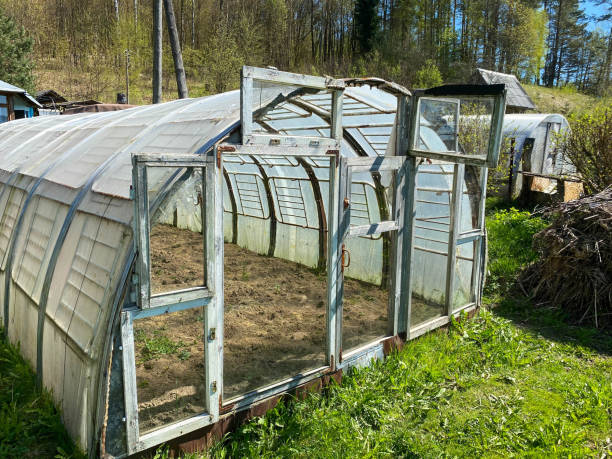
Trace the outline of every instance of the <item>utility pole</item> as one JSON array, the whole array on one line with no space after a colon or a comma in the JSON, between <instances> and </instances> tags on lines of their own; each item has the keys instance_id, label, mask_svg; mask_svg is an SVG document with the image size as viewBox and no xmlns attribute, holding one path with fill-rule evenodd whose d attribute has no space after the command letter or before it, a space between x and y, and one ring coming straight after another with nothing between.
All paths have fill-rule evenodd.
<instances>
[{"instance_id":1,"label":"utility pole","mask_svg":"<svg viewBox=\"0 0 612 459\"><path fill-rule=\"evenodd\" d=\"M129 49L126 49L125 52L126 57L125 66L126 87L126 103L129 104L129 75L130 53Z\"/></svg>"},{"instance_id":2,"label":"utility pole","mask_svg":"<svg viewBox=\"0 0 612 459\"><path fill-rule=\"evenodd\" d=\"M172 0L164 0L164 5L166 14L167 24L171 46L175 69L178 93L178 97L181 99L189 97L187 88L185 72L182 57L178 33Z\"/></svg>"},{"instance_id":3,"label":"utility pole","mask_svg":"<svg viewBox=\"0 0 612 459\"><path fill-rule=\"evenodd\" d=\"M153 104L161 103L162 97L162 0L153 0L153 26L154 24L153 41L154 48L153 57L153 77L152 100Z\"/></svg>"}]
</instances>

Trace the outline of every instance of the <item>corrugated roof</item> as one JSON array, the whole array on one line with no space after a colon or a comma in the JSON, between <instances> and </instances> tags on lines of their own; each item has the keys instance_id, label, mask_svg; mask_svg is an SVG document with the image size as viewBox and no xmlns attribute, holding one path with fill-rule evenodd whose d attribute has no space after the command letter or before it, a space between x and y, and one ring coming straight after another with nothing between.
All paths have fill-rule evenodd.
<instances>
[{"instance_id":1,"label":"corrugated roof","mask_svg":"<svg viewBox=\"0 0 612 459\"><path fill-rule=\"evenodd\" d=\"M20 94L27 99L34 105L40 108L42 105L34 98L30 95L23 89L16 86L10 84L4 81L0 80L0 92L7 92Z\"/></svg>"},{"instance_id":2,"label":"corrugated roof","mask_svg":"<svg viewBox=\"0 0 612 459\"><path fill-rule=\"evenodd\" d=\"M536 107L534 103L530 98L518 80L515 75L501 73L479 68L478 67L477 73L485 84L498 84L502 83L506 85L507 93L507 105L509 106L526 109L535 109Z\"/></svg>"}]
</instances>

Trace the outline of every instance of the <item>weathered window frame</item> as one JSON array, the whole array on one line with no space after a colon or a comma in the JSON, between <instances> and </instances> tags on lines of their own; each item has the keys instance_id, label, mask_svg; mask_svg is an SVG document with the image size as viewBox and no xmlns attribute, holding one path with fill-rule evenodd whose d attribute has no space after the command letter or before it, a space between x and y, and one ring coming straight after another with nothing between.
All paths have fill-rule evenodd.
<instances>
[{"instance_id":1,"label":"weathered window frame","mask_svg":"<svg viewBox=\"0 0 612 459\"><path fill-rule=\"evenodd\" d=\"M290 147L306 147L324 154L326 150L332 150L339 149L342 141L342 113L343 83L321 77L279 71L274 69L267 69L245 66L241 70L241 110L242 146L250 145ZM292 85L324 91L331 91L332 101L330 137L296 136L290 136L279 134L253 133L253 115L254 111L253 102L253 81Z\"/></svg>"},{"instance_id":2,"label":"weathered window frame","mask_svg":"<svg viewBox=\"0 0 612 459\"><path fill-rule=\"evenodd\" d=\"M158 294L151 294L150 237L151 224L150 220L147 177L147 168L152 167L195 168L202 168L202 189L204 195L207 185L205 172L208 165L201 159L204 157L171 155L135 154L132 156L133 168L133 191L135 207L135 213L134 222L136 251L138 255L136 261L136 269L138 281L137 304L142 309L162 307L178 307L187 308L203 299L211 296L206 277L208 266L207 260L202 260L205 268L205 286L194 287ZM203 238L205 259L207 256L207 235L204 229ZM202 220L202 229L206 228L206 217L203 211Z\"/></svg>"},{"instance_id":3,"label":"weathered window frame","mask_svg":"<svg viewBox=\"0 0 612 459\"><path fill-rule=\"evenodd\" d=\"M503 122L503 117L505 110L506 90L503 84L496 85L449 85L423 90L415 91L411 103L412 107L410 116L411 124L411 139L408 145L408 154L412 156L445 161L482 167L496 167L499 159L499 152L502 138ZM416 147L420 125L419 118L421 99L428 100L437 99L441 100L458 99L463 97L473 99L480 98L493 99L494 102L490 126L488 148L486 157L464 154L459 151L442 152L423 150ZM459 114L457 114L457 122L459 122Z\"/></svg>"},{"instance_id":4,"label":"weathered window frame","mask_svg":"<svg viewBox=\"0 0 612 459\"><path fill-rule=\"evenodd\" d=\"M340 176L339 181L340 195L338 200L339 214L338 243L338 257L340 265L337 281L337 314L339 318L336 323L336 353L340 358L340 363L347 361L370 349L385 340L400 333L401 295L402 284L403 248L405 233L404 228L405 222L404 211L405 207L407 171L408 165L406 156L379 156L373 157L340 158ZM343 268L345 260L344 253L345 240L349 237L372 235L379 235L383 233L390 233L391 239L389 275L388 319L387 330L384 336L343 353L342 346L342 333L344 289L344 281ZM350 225L351 212L351 194L352 174L356 172L368 172L372 173L387 172L393 173L392 218L367 225Z\"/></svg>"},{"instance_id":5,"label":"weathered window frame","mask_svg":"<svg viewBox=\"0 0 612 459\"><path fill-rule=\"evenodd\" d=\"M186 154L180 155L152 154L136 154L132 155L135 210L135 242L137 251L141 249L141 242L148 240L147 225L140 224L146 216L148 222L149 209L146 189L146 167L202 168L203 172L205 213L203 225L206 265L205 280L207 288L201 289L199 297L179 302L174 294L162 295L167 303L146 307L128 307L121 312L121 331L125 416L128 453L132 454L217 422L219 418L220 394L220 384L222 373L222 358L219 349L222 344L222 338L217 330L222 330L222 317L219 312L223 305L223 236L222 177L221 165L216 161L216 156L212 151L205 155ZM133 324L134 320L202 306L204 313L204 333L206 408L204 412L141 435L139 429L135 353ZM136 257L136 272L148 268L139 251ZM140 284L141 278L135 283Z\"/></svg>"},{"instance_id":6,"label":"weathered window frame","mask_svg":"<svg viewBox=\"0 0 612 459\"><path fill-rule=\"evenodd\" d=\"M505 109L506 90L504 85L450 85L416 92L411 100L406 102L407 122L406 150L409 157L407 164L407 192L405 217L404 258L409 264L403 276L402 302L404 315L400 317L401 327L400 331L405 331L406 339L410 340L450 322L451 318L472 310L479 306L481 301L480 294L482 287L481 267L484 263L485 226L484 217L488 168L496 166L499 158ZM412 279L414 244L414 231L416 208L416 178L421 158L446 161L454 164L454 171L450 209L450 222L446 271L445 300L445 311L444 315L411 327ZM481 97L494 98L494 106L491 121L487 158L470 157L459 152L431 152L413 148L419 136L419 124L420 98L439 98L440 100L464 97L472 99ZM475 245L471 282L475 290L474 300L455 309L453 304L455 285L454 273L457 256L457 245L474 241ZM462 233L459 226L465 169L466 165L477 166L480 173L479 184L481 191L478 204L477 228Z\"/></svg>"}]
</instances>

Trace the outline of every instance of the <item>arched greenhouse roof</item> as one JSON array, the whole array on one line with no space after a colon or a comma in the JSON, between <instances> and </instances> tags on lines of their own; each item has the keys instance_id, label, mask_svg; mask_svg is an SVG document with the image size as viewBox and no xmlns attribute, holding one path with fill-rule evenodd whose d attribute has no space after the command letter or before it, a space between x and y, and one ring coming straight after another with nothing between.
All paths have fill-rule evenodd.
<instances>
[{"instance_id":1,"label":"arched greenhouse roof","mask_svg":"<svg viewBox=\"0 0 612 459\"><path fill-rule=\"evenodd\" d=\"M73 438L79 438L83 448L91 450L91 441L99 431L102 406L100 383L106 370L112 323L116 320L134 257L132 235L133 206L130 193L132 181L132 153L206 153L216 142L239 129L240 91L235 91L203 98L187 99L113 112L43 117L0 124L0 316L10 340L21 344L21 352L34 366L43 385L50 389L63 414L64 421ZM397 99L390 92L366 86L347 88L344 93L342 154L367 156L384 155L392 138ZM302 96L273 108L256 120L256 128L296 135L329 135L330 100L313 93ZM270 164L279 178L285 173L281 165ZM228 162L228 169L238 167Z\"/></svg>"}]
</instances>

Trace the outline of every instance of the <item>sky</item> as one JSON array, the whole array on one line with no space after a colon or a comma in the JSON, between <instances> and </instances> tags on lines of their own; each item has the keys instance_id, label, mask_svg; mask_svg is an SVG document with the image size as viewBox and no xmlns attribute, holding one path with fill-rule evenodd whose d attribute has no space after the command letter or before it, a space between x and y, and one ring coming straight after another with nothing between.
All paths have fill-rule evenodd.
<instances>
[{"instance_id":1,"label":"sky","mask_svg":"<svg viewBox=\"0 0 612 459\"><path fill-rule=\"evenodd\" d=\"M585 1L581 1L580 3L586 14L586 15L590 17L595 16L599 16L608 12L612 11L612 0L607 0L606 4L598 6L592 1L587 0ZM599 27L602 31L607 32L612 24L612 21L603 21L598 23L594 20L589 18L589 23L587 28L590 30L594 30Z\"/></svg>"}]
</instances>

